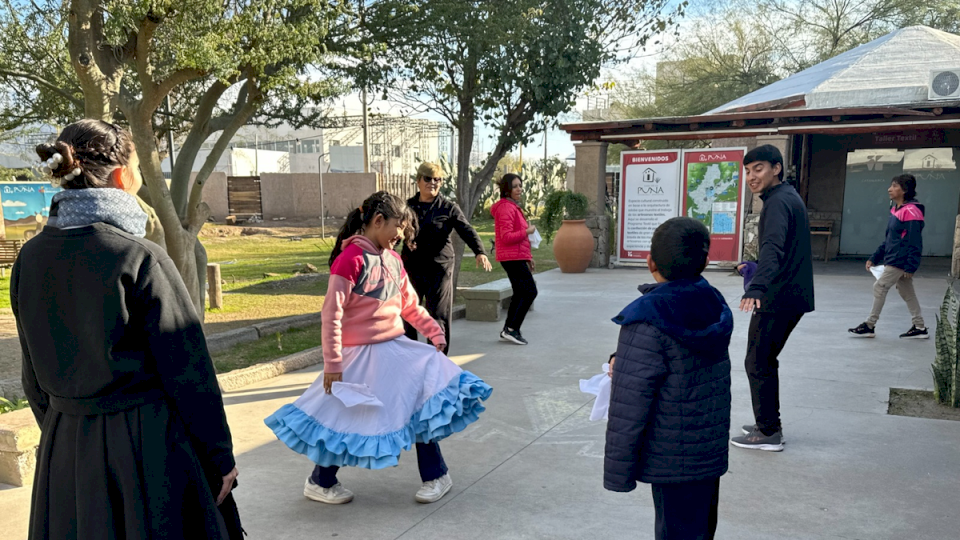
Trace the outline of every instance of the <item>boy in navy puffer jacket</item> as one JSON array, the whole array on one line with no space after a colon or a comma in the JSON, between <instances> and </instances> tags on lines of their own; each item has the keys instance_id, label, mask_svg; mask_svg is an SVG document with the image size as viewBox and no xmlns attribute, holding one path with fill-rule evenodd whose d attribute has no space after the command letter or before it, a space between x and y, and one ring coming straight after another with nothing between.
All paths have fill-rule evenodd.
<instances>
[{"instance_id":1,"label":"boy in navy puffer jacket","mask_svg":"<svg viewBox=\"0 0 960 540\"><path fill-rule=\"evenodd\" d=\"M710 240L706 226L692 218L681 217L668 220L654 232L648 268L659 285L629 305L613 321L622 327L612 371L612 387L604 462L604 488L625 493L636 488L637 481L651 484L656 514L655 534L658 540L702 540L715 538L720 477L727 471L731 402L729 345L733 328L732 314L722 295L700 275L707 264Z\"/></svg>"}]
</instances>

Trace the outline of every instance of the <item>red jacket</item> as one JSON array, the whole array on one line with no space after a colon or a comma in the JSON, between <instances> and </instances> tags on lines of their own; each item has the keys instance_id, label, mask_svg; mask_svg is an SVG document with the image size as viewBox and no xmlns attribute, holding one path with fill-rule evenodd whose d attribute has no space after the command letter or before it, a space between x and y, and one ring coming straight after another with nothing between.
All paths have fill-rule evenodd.
<instances>
[{"instance_id":1,"label":"red jacket","mask_svg":"<svg viewBox=\"0 0 960 540\"><path fill-rule=\"evenodd\" d=\"M519 206L513 201L509 199L501 199L492 206L491 211L495 224L495 253L497 261L532 260L531 245L526 231L529 226Z\"/></svg>"}]
</instances>

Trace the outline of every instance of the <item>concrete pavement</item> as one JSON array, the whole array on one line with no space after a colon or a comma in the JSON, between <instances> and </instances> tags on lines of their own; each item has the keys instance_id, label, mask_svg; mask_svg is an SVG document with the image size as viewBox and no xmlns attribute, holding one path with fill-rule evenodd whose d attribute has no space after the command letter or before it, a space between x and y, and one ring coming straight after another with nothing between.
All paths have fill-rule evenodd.
<instances>
[{"instance_id":1,"label":"concrete pavement","mask_svg":"<svg viewBox=\"0 0 960 540\"><path fill-rule=\"evenodd\" d=\"M437 538L452 539L653 539L653 508L648 486L641 485L631 494L610 493L601 488L604 423L587 421L593 397L579 393L578 380L595 375L615 347L618 328L609 319L637 295L636 284L649 280L644 270L595 270L576 276L553 271L537 275L540 296L522 331L531 343L526 348L497 342L499 324L455 321L451 351L455 360L487 381L495 390L480 421L440 444L454 480L453 491L438 503L419 506L412 497L420 485L414 453L403 454L400 467L378 471L343 469L339 480L357 494L352 504L331 507L304 499L301 486L313 465L278 442L261 419L297 397L318 376L320 366L285 375L225 396L240 468L237 498L249 538L369 540ZM817 266L817 312L804 318L781 356L782 411L788 446L779 454L731 448L730 471L722 481L718 539L858 540L956 538L960 525L955 496L960 475L960 423L885 415L889 386L930 388L934 341L901 341L896 336L911 326L903 301L892 291L875 340L848 339L845 329L860 323L870 311L872 278L859 263L831 263ZM732 435L753 419L743 366L748 316L737 311L731 353L734 365ZM925 264L915 282L929 327L946 289L944 264ZM713 271L706 276L735 305L742 291L741 279ZM28 500L23 489L0 493L0 500Z\"/></svg>"},{"instance_id":2,"label":"concrete pavement","mask_svg":"<svg viewBox=\"0 0 960 540\"><path fill-rule=\"evenodd\" d=\"M226 399L240 454L241 486L236 495L252 538L289 539L336 537L340 539L521 539L652 539L653 505L646 485L631 494L606 493L601 486L604 425L587 421L592 398L578 392L578 380L596 374L616 344L617 328L608 320L636 295L635 285L647 279L640 270L614 270L567 276L556 271L538 275L540 296L522 331L532 344L526 347L497 343L497 324L462 321L454 323L452 351L456 360L496 388L479 422L441 444L454 481L452 493L434 505L419 505L412 500L419 483L414 454L404 455L398 468L380 471L345 469L339 479L357 495L352 503L337 508L304 500L300 491L312 464L279 444L260 419L298 395L317 376L317 368L296 373L232 394ZM845 330L862 322L870 309L872 277L857 263L831 263L817 267L817 312L804 319L782 355L783 416L788 442L785 452L776 454L731 448L731 471L722 479L719 539L899 539L952 538L960 528L955 493L960 472L960 423L885 415L889 386L929 388L933 341L901 341L896 336L911 326L905 305L893 292L874 341L849 339ZM731 354L734 360L732 435L752 419L747 382L742 366L748 317L738 312ZM943 267L933 264L917 278L917 288L930 325L945 288ZM709 272L708 279L734 303L742 291L739 278Z\"/></svg>"}]
</instances>

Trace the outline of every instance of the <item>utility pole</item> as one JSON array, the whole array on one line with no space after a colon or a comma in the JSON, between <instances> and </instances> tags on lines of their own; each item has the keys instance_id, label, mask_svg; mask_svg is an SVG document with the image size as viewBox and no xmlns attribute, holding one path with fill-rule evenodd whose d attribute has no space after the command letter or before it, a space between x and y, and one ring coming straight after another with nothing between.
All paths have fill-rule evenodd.
<instances>
[{"instance_id":1,"label":"utility pole","mask_svg":"<svg viewBox=\"0 0 960 540\"><path fill-rule=\"evenodd\" d=\"M548 157L547 148L547 135L548 131L545 126L544 137L544 156L542 165L544 177L544 187L546 187L548 181L547 162Z\"/></svg>"},{"instance_id":2,"label":"utility pole","mask_svg":"<svg viewBox=\"0 0 960 540\"><path fill-rule=\"evenodd\" d=\"M362 104L362 126L363 148L363 167L364 173L370 173L369 146L369 129L368 116L367 93L366 87L364 87L361 94Z\"/></svg>"}]
</instances>

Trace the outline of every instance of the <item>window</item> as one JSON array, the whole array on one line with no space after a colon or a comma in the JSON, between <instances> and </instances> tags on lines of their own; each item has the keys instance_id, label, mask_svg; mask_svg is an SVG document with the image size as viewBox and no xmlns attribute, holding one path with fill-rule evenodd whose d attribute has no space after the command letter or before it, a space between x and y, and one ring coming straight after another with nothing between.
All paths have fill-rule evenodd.
<instances>
[{"instance_id":1,"label":"window","mask_svg":"<svg viewBox=\"0 0 960 540\"><path fill-rule=\"evenodd\" d=\"M393 157L398 158L402 157L401 147L398 145L394 145L393 148Z\"/></svg>"},{"instance_id":2,"label":"window","mask_svg":"<svg viewBox=\"0 0 960 540\"><path fill-rule=\"evenodd\" d=\"M382 144L373 144L372 148L373 152L372 152L374 156L381 156L383 155Z\"/></svg>"},{"instance_id":3,"label":"window","mask_svg":"<svg viewBox=\"0 0 960 540\"><path fill-rule=\"evenodd\" d=\"M340 140L331 140L330 142L330 146L340 146L341 144Z\"/></svg>"}]
</instances>

